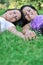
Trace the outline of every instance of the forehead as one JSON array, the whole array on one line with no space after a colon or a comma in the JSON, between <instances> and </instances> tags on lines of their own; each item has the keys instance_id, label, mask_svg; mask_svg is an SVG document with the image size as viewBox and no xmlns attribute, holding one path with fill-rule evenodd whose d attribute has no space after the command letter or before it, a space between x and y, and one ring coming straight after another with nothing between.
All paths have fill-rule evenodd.
<instances>
[{"instance_id":1,"label":"forehead","mask_svg":"<svg viewBox=\"0 0 43 65\"><path fill-rule=\"evenodd\" d=\"M24 7L23 10L24 11L30 10L31 11L36 11L30 7Z\"/></svg>"},{"instance_id":2,"label":"forehead","mask_svg":"<svg viewBox=\"0 0 43 65\"><path fill-rule=\"evenodd\" d=\"M6 12L12 12L13 13L14 12L20 14L22 13L18 10L9 10Z\"/></svg>"}]
</instances>

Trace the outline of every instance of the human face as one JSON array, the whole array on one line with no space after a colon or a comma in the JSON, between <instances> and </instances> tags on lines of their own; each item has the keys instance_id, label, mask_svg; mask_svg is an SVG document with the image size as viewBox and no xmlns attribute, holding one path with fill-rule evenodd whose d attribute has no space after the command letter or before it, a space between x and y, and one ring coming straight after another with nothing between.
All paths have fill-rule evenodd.
<instances>
[{"instance_id":1,"label":"human face","mask_svg":"<svg viewBox=\"0 0 43 65\"><path fill-rule=\"evenodd\" d=\"M7 20L11 22L13 22L17 21L21 18L21 14L19 10L10 10L5 13L6 19Z\"/></svg>"},{"instance_id":2,"label":"human face","mask_svg":"<svg viewBox=\"0 0 43 65\"><path fill-rule=\"evenodd\" d=\"M24 7L22 11L22 12L27 20L30 21L34 19L37 14L37 11L36 11L30 7Z\"/></svg>"}]
</instances>

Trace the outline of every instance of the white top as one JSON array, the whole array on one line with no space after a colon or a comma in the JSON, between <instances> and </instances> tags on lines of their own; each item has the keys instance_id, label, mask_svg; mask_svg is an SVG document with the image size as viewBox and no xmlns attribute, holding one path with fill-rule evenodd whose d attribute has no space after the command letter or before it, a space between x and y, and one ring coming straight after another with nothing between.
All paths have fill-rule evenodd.
<instances>
[{"instance_id":1,"label":"white top","mask_svg":"<svg viewBox=\"0 0 43 65\"><path fill-rule=\"evenodd\" d=\"M9 29L10 27L15 26L10 22L1 17L0 18L0 32L2 32Z\"/></svg>"}]
</instances>

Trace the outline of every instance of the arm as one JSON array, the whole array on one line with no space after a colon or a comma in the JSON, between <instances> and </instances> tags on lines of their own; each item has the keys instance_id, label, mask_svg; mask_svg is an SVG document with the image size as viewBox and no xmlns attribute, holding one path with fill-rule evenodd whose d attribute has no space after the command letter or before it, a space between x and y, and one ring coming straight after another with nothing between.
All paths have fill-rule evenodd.
<instances>
[{"instance_id":1,"label":"arm","mask_svg":"<svg viewBox=\"0 0 43 65\"><path fill-rule=\"evenodd\" d=\"M26 24L23 28L22 32L25 36L26 39L32 39L36 38L36 33L35 32L30 30L30 24Z\"/></svg>"},{"instance_id":2,"label":"arm","mask_svg":"<svg viewBox=\"0 0 43 65\"><path fill-rule=\"evenodd\" d=\"M22 38L25 39L24 35L20 32L16 30L16 27L14 26L11 27L7 30L9 31Z\"/></svg>"},{"instance_id":3,"label":"arm","mask_svg":"<svg viewBox=\"0 0 43 65\"><path fill-rule=\"evenodd\" d=\"M23 26L22 30L23 34L25 34L27 30L31 29L30 28L30 24L25 24L27 25Z\"/></svg>"}]
</instances>

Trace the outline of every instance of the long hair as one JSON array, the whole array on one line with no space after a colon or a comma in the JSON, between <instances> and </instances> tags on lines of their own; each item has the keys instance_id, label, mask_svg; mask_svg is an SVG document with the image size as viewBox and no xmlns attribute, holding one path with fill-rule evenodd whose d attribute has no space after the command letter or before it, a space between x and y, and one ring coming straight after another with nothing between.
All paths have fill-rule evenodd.
<instances>
[{"instance_id":1,"label":"long hair","mask_svg":"<svg viewBox=\"0 0 43 65\"><path fill-rule=\"evenodd\" d=\"M27 20L24 15L22 11L25 7L29 7L36 11L37 13L38 14L39 14L37 10L34 6L30 5L23 5L20 10L21 10L22 16L21 21L22 19L22 25L23 27L26 23L27 24L31 22Z\"/></svg>"},{"instance_id":2,"label":"long hair","mask_svg":"<svg viewBox=\"0 0 43 65\"><path fill-rule=\"evenodd\" d=\"M37 10L34 6L30 5L24 5L21 7L21 11L26 7L30 7L31 8L37 12L37 14L39 14Z\"/></svg>"}]
</instances>

